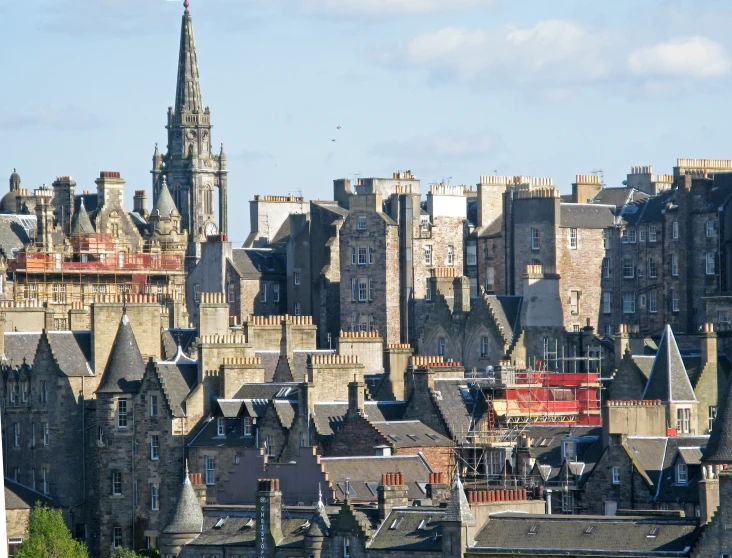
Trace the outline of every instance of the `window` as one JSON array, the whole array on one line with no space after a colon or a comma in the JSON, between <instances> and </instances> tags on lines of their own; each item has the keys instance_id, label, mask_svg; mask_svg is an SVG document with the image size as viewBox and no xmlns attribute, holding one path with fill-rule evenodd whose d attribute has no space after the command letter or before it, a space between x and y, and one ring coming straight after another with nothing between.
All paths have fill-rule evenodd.
<instances>
[{"instance_id":1,"label":"window","mask_svg":"<svg viewBox=\"0 0 732 558\"><path fill-rule=\"evenodd\" d=\"M112 472L112 494L117 496L122 495L122 473L118 471Z\"/></svg>"},{"instance_id":2,"label":"window","mask_svg":"<svg viewBox=\"0 0 732 558\"><path fill-rule=\"evenodd\" d=\"M159 511L159 486L155 483L150 483L150 509L153 511Z\"/></svg>"},{"instance_id":3,"label":"window","mask_svg":"<svg viewBox=\"0 0 732 558\"><path fill-rule=\"evenodd\" d=\"M580 311L579 300L580 302L580 292L576 290L572 290L570 293L570 313L573 315L578 315Z\"/></svg>"},{"instance_id":4,"label":"window","mask_svg":"<svg viewBox=\"0 0 732 558\"><path fill-rule=\"evenodd\" d=\"M632 314L636 312L635 305L635 294L632 292L622 292L623 310L623 314Z\"/></svg>"},{"instance_id":5,"label":"window","mask_svg":"<svg viewBox=\"0 0 732 558\"><path fill-rule=\"evenodd\" d=\"M358 265L366 265L367 261L367 250L366 246L358 246Z\"/></svg>"},{"instance_id":6,"label":"window","mask_svg":"<svg viewBox=\"0 0 732 558\"><path fill-rule=\"evenodd\" d=\"M243 435L248 437L252 436L252 431L253 421L251 417L245 417L242 419L242 423Z\"/></svg>"},{"instance_id":7,"label":"window","mask_svg":"<svg viewBox=\"0 0 732 558\"><path fill-rule=\"evenodd\" d=\"M362 302L367 300L367 279L358 279L358 301Z\"/></svg>"},{"instance_id":8,"label":"window","mask_svg":"<svg viewBox=\"0 0 732 558\"><path fill-rule=\"evenodd\" d=\"M114 549L120 548L122 545L122 528L120 527L116 527L116 525L113 529L113 539L112 544Z\"/></svg>"},{"instance_id":9,"label":"window","mask_svg":"<svg viewBox=\"0 0 732 558\"><path fill-rule=\"evenodd\" d=\"M425 301L431 301L432 299L432 295L431 282L430 278L426 278L426 282Z\"/></svg>"},{"instance_id":10,"label":"window","mask_svg":"<svg viewBox=\"0 0 732 558\"><path fill-rule=\"evenodd\" d=\"M31 423L31 447L34 448L36 447L36 432L35 423Z\"/></svg>"},{"instance_id":11,"label":"window","mask_svg":"<svg viewBox=\"0 0 732 558\"><path fill-rule=\"evenodd\" d=\"M194 292L194 301L197 303L201 302L200 301L200 284L194 284L193 290Z\"/></svg>"},{"instance_id":12,"label":"window","mask_svg":"<svg viewBox=\"0 0 732 558\"><path fill-rule=\"evenodd\" d=\"M639 307L644 308L646 307L646 296L645 294L641 294L638 298L638 303Z\"/></svg>"},{"instance_id":13,"label":"window","mask_svg":"<svg viewBox=\"0 0 732 558\"><path fill-rule=\"evenodd\" d=\"M23 542L23 538L8 538L8 557L11 558L16 556L18 549Z\"/></svg>"},{"instance_id":14,"label":"window","mask_svg":"<svg viewBox=\"0 0 732 558\"><path fill-rule=\"evenodd\" d=\"M612 337L614 333L614 329L612 325L605 325L604 330L606 338L607 337Z\"/></svg>"},{"instance_id":15,"label":"window","mask_svg":"<svg viewBox=\"0 0 732 558\"><path fill-rule=\"evenodd\" d=\"M352 277L351 282L351 300L356 302L357 298L357 279Z\"/></svg>"},{"instance_id":16,"label":"window","mask_svg":"<svg viewBox=\"0 0 732 558\"><path fill-rule=\"evenodd\" d=\"M678 254L671 254L671 275L674 276L678 276L679 274Z\"/></svg>"},{"instance_id":17,"label":"window","mask_svg":"<svg viewBox=\"0 0 732 558\"><path fill-rule=\"evenodd\" d=\"M373 296L373 280L369 278L368 282L369 294L369 301L373 301L374 297Z\"/></svg>"},{"instance_id":18,"label":"window","mask_svg":"<svg viewBox=\"0 0 732 558\"><path fill-rule=\"evenodd\" d=\"M352 265L355 265L356 263L356 249L353 245L351 248L351 261Z\"/></svg>"},{"instance_id":19,"label":"window","mask_svg":"<svg viewBox=\"0 0 732 558\"><path fill-rule=\"evenodd\" d=\"M674 240L678 240L679 238L679 225L678 221L673 221L672 224L672 239Z\"/></svg>"},{"instance_id":20,"label":"window","mask_svg":"<svg viewBox=\"0 0 732 558\"><path fill-rule=\"evenodd\" d=\"M120 399L118 402L118 428L122 429L126 429L128 426L128 413L127 409L128 401L125 399Z\"/></svg>"},{"instance_id":21,"label":"window","mask_svg":"<svg viewBox=\"0 0 732 558\"><path fill-rule=\"evenodd\" d=\"M653 242L654 244L657 240L657 229L656 225L649 225L648 230L648 242Z\"/></svg>"},{"instance_id":22,"label":"window","mask_svg":"<svg viewBox=\"0 0 732 558\"><path fill-rule=\"evenodd\" d=\"M623 277L627 279L633 279L635 275L635 267L632 259L628 258L623 258Z\"/></svg>"},{"instance_id":23,"label":"window","mask_svg":"<svg viewBox=\"0 0 732 558\"><path fill-rule=\"evenodd\" d=\"M207 485L215 485L215 458L212 456L205 456L205 481Z\"/></svg>"},{"instance_id":24,"label":"window","mask_svg":"<svg viewBox=\"0 0 732 558\"><path fill-rule=\"evenodd\" d=\"M495 267L488 267L486 270L486 291L495 291Z\"/></svg>"},{"instance_id":25,"label":"window","mask_svg":"<svg viewBox=\"0 0 732 558\"><path fill-rule=\"evenodd\" d=\"M299 439L300 437L300 447L305 447L305 436L304 432L301 431L300 434Z\"/></svg>"},{"instance_id":26,"label":"window","mask_svg":"<svg viewBox=\"0 0 732 558\"><path fill-rule=\"evenodd\" d=\"M708 411L708 428L709 432L712 432L713 428L714 421L716 420L717 414L717 406L709 406Z\"/></svg>"},{"instance_id":27,"label":"window","mask_svg":"<svg viewBox=\"0 0 732 558\"><path fill-rule=\"evenodd\" d=\"M569 231L569 243L570 249L577 249L577 229L575 228L570 228Z\"/></svg>"},{"instance_id":28,"label":"window","mask_svg":"<svg viewBox=\"0 0 732 558\"><path fill-rule=\"evenodd\" d=\"M273 286L273 301L276 302L280 302L280 284L278 283L274 283Z\"/></svg>"},{"instance_id":29,"label":"window","mask_svg":"<svg viewBox=\"0 0 732 558\"><path fill-rule=\"evenodd\" d=\"M639 237L639 241L641 242L645 242L646 238L646 231L645 227L641 227L638 231Z\"/></svg>"},{"instance_id":30,"label":"window","mask_svg":"<svg viewBox=\"0 0 732 558\"><path fill-rule=\"evenodd\" d=\"M611 247L611 239L612 231L610 230L605 229L604 231L603 229L603 248L608 251Z\"/></svg>"},{"instance_id":31,"label":"window","mask_svg":"<svg viewBox=\"0 0 732 558\"><path fill-rule=\"evenodd\" d=\"M46 496L50 494L50 471L47 469L43 469L43 492Z\"/></svg>"},{"instance_id":32,"label":"window","mask_svg":"<svg viewBox=\"0 0 732 558\"><path fill-rule=\"evenodd\" d=\"M676 467L676 484L688 484L688 466L684 463L678 463Z\"/></svg>"},{"instance_id":33,"label":"window","mask_svg":"<svg viewBox=\"0 0 732 558\"><path fill-rule=\"evenodd\" d=\"M657 291L654 289L649 292L648 299L648 308L650 313L656 313L657 311Z\"/></svg>"},{"instance_id":34,"label":"window","mask_svg":"<svg viewBox=\"0 0 732 558\"><path fill-rule=\"evenodd\" d=\"M42 432L43 446L46 447L50 445L49 424L48 422L43 422L42 425Z\"/></svg>"},{"instance_id":35,"label":"window","mask_svg":"<svg viewBox=\"0 0 732 558\"><path fill-rule=\"evenodd\" d=\"M574 440L562 440L562 449L563 459L567 459L570 461L576 461L576 444Z\"/></svg>"},{"instance_id":36,"label":"window","mask_svg":"<svg viewBox=\"0 0 732 558\"><path fill-rule=\"evenodd\" d=\"M294 271L293 275L293 279L294 285L300 285L301 283L301 278L300 271ZM275 285L277 286L276 293L279 294L279 285Z\"/></svg>"},{"instance_id":37,"label":"window","mask_svg":"<svg viewBox=\"0 0 732 558\"><path fill-rule=\"evenodd\" d=\"M350 538L348 537L344 537L343 540L343 558L350 558L351 554L350 553Z\"/></svg>"},{"instance_id":38,"label":"window","mask_svg":"<svg viewBox=\"0 0 732 558\"><path fill-rule=\"evenodd\" d=\"M265 282L261 282L260 287L260 300L263 304L267 302L267 283Z\"/></svg>"},{"instance_id":39,"label":"window","mask_svg":"<svg viewBox=\"0 0 732 558\"><path fill-rule=\"evenodd\" d=\"M602 263L602 277L606 279L607 279L611 278L611 274L610 259L608 258L603 258Z\"/></svg>"},{"instance_id":40,"label":"window","mask_svg":"<svg viewBox=\"0 0 732 558\"><path fill-rule=\"evenodd\" d=\"M154 434L150 436L150 460L159 460L159 435Z\"/></svg>"},{"instance_id":41,"label":"window","mask_svg":"<svg viewBox=\"0 0 732 558\"><path fill-rule=\"evenodd\" d=\"M691 413L689 408L677 408L677 429L678 433L682 434L686 434L690 433L690 419Z\"/></svg>"},{"instance_id":42,"label":"window","mask_svg":"<svg viewBox=\"0 0 732 558\"><path fill-rule=\"evenodd\" d=\"M709 237L714 237L715 235L715 222L711 220L710 220L706 222L706 236Z\"/></svg>"},{"instance_id":43,"label":"window","mask_svg":"<svg viewBox=\"0 0 732 558\"><path fill-rule=\"evenodd\" d=\"M13 444L15 447L19 447L20 443L19 439L20 435L20 427L19 423L13 423Z\"/></svg>"},{"instance_id":44,"label":"window","mask_svg":"<svg viewBox=\"0 0 732 558\"><path fill-rule=\"evenodd\" d=\"M20 385L21 401L23 402L27 402L28 398L28 382L24 380L25 381L22 381Z\"/></svg>"},{"instance_id":45,"label":"window","mask_svg":"<svg viewBox=\"0 0 732 558\"><path fill-rule=\"evenodd\" d=\"M679 296L679 292L675 290L671 290L672 307L672 311L675 312L679 312L680 302Z\"/></svg>"},{"instance_id":46,"label":"window","mask_svg":"<svg viewBox=\"0 0 732 558\"><path fill-rule=\"evenodd\" d=\"M156 395L150 395L150 417L154 417L158 416L158 396Z\"/></svg>"},{"instance_id":47,"label":"window","mask_svg":"<svg viewBox=\"0 0 732 558\"><path fill-rule=\"evenodd\" d=\"M369 321L368 330L372 332L375 331L374 318L374 316L373 315L369 315Z\"/></svg>"},{"instance_id":48,"label":"window","mask_svg":"<svg viewBox=\"0 0 732 558\"><path fill-rule=\"evenodd\" d=\"M104 444L104 431L102 426L99 426L98 429L98 434L97 439L99 444L102 445Z\"/></svg>"},{"instance_id":49,"label":"window","mask_svg":"<svg viewBox=\"0 0 732 558\"><path fill-rule=\"evenodd\" d=\"M369 265L372 265L374 263L373 260L373 248L370 244L368 247L368 261Z\"/></svg>"},{"instance_id":50,"label":"window","mask_svg":"<svg viewBox=\"0 0 732 558\"><path fill-rule=\"evenodd\" d=\"M446 341L445 337L439 337L438 340L438 355L440 356L444 356L445 354L446 345Z\"/></svg>"},{"instance_id":51,"label":"window","mask_svg":"<svg viewBox=\"0 0 732 558\"><path fill-rule=\"evenodd\" d=\"M432 265L432 246L427 244L424 248L425 256L425 265L430 266Z\"/></svg>"},{"instance_id":52,"label":"window","mask_svg":"<svg viewBox=\"0 0 732 558\"><path fill-rule=\"evenodd\" d=\"M477 249L476 245L472 244L467 244L467 266L473 266L477 265Z\"/></svg>"},{"instance_id":53,"label":"window","mask_svg":"<svg viewBox=\"0 0 732 558\"><path fill-rule=\"evenodd\" d=\"M606 290L603 294L603 314L610 314L612 307L612 293Z\"/></svg>"},{"instance_id":54,"label":"window","mask_svg":"<svg viewBox=\"0 0 732 558\"><path fill-rule=\"evenodd\" d=\"M224 437L226 434L226 427L225 418L223 417L218 417L217 420L217 436L220 437Z\"/></svg>"},{"instance_id":55,"label":"window","mask_svg":"<svg viewBox=\"0 0 732 558\"><path fill-rule=\"evenodd\" d=\"M274 456L274 450L273 439L271 435L267 435L265 441L265 445L266 453L269 457Z\"/></svg>"},{"instance_id":56,"label":"window","mask_svg":"<svg viewBox=\"0 0 732 558\"><path fill-rule=\"evenodd\" d=\"M300 308L300 304L299 302L295 302L294 305L294 309L293 311L294 315L299 316L301 311Z\"/></svg>"},{"instance_id":57,"label":"window","mask_svg":"<svg viewBox=\"0 0 732 558\"><path fill-rule=\"evenodd\" d=\"M358 331L364 332L367 331L368 327L368 316L364 314L359 315Z\"/></svg>"},{"instance_id":58,"label":"window","mask_svg":"<svg viewBox=\"0 0 732 558\"><path fill-rule=\"evenodd\" d=\"M450 266L454 265L454 246L450 245L447 246L447 252L446 263L449 267Z\"/></svg>"},{"instance_id":59,"label":"window","mask_svg":"<svg viewBox=\"0 0 732 558\"><path fill-rule=\"evenodd\" d=\"M482 336L481 338L480 353L483 358L487 357L489 353L489 340L488 336Z\"/></svg>"},{"instance_id":60,"label":"window","mask_svg":"<svg viewBox=\"0 0 732 558\"><path fill-rule=\"evenodd\" d=\"M716 271L716 252L707 252L705 257L706 271L706 275L715 275Z\"/></svg>"},{"instance_id":61,"label":"window","mask_svg":"<svg viewBox=\"0 0 732 558\"><path fill-rule=\"evenodd\" d=\"M366 230L367 228L367 217L365 216L359 216L358 219L358 230Z\"/></svg>"},{"instance_id":62,"label":"window","mask_svg":"<svg viewBox=\"0 0 732 558\"><path fill-rule=\"evenodd\" d=\"M64 304L66 301L66 284L53 284L52 288L53 294L53 303L59 303Z\"/></svg>"},{"instance_id":63,"label":"window","mask_svg":"<svg viewBox=\"0 0 732 558\"><path fill-rule=\"evenodd\" d=\"M612 484L616 485L620 484L620 467L616 466L612 467Z\"/></svg>"},{"instance_id":64,"label":"window","mask_svg":"<svg viewBox=\"0 0 732 558\"><path fill-rule=\"evenodd\" d=\"M566 492L562 491L561 505L561 509L563 513L567 513L569 514L573 513L574 509L574 493L570 491Z\"/></svg>"},{"instance_id":65,"label":"window","mask_svg":"<svg viewBox=\"0 0 732 558\"><path fill-rule=\"evenodd\" d=\"M657 266L655 260L649 256L648 261L648 277L651 278L657 278Z\"/></svg>"},{"instance_id":66,"label":"window","mask_svg":"<svg viewBox=\"0 0 732 558\"><path fill-rule=\"evenodd\" d=\"M540 250L541 246L541 240L540 231L538 228L532 227L531 230L531 250Z\"/></svg>"}]
</instances>

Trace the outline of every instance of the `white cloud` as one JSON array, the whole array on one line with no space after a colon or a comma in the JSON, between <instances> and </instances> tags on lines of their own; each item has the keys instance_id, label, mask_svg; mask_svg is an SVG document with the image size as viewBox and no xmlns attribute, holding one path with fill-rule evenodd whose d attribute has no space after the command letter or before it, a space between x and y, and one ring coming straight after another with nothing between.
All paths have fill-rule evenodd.
<instances>
[{"instance_id":1,"label":"white cloud","mask_svg":"<svg viewBox=\"0 0 732 558\"><path fill-rule=\"evenodd\" d=\"M628 69L636 75L653 77L662 76L684 76L700 78L720 77L728 74L732 65L730 58L725 49L722 45L707 38L698 36L694 36L657 44L640 48L633 51L628 55Z\"/></svg>"},{"instance_id":2,"label":"white cloud","mask_svg":"<svg viewBox=\"0 0 732 558\"><path fill-rule=\"evenodd\" d=\"M65 107L41 108L25 113L15 113L11 114L0 112L0 129L17 129L34 127L58 130L77 130L100 128L101 122L98 116L84 109L71 105Z\"/></svg>"},{"instance_id":3,"label":"white cloud","mask_svg":"<svg viewBox=\"0 0 732 558\"><path fill-rule=\"evenodd\" d=\"M506 26L497 29L450 27L417 36L408 44L405 59L408 64L424 67L431 71L455 76L464 81L487 79L522 83L543 82L547 87L559 84L593 81L606 78L612 74L617 66L617 56L608 55L615 38L612 33L588 30L572 22L559 20L542 21L530 28Z\"/></svg>"},{"instance_id":4,"label":"white cloud","mask_svg":"<svg viewBox=\"0 0 732 558\"><path fill-rule=\"evenodd\" d=\"M336 16L359 16L380 17L396 15L409 15L461 10L494 5L498 3L498 0L304 0L304 4L307 11Z\"/></svg>"},{"instance_id":5,"label":"white cloud","mask_svg":"<svg viewBox=\"0 0 732 558\"><path fill-rule=\"evenodd\" d=\"M668 77L712 78L727 75L732 67L731 59L722 45L704 37L692 37L642 46L632 51L629 30L598 29L565 20L547 20L530 27L505 26L498 28L447 27L418 35L407 44L398 59L402 64L427 70L432 77L501 86L529 85L543 95L552 92L549 97L566 97L567 92L578 86L611 82L617 84L625 80L636 82Z\"/></svg>"}]
</instances>

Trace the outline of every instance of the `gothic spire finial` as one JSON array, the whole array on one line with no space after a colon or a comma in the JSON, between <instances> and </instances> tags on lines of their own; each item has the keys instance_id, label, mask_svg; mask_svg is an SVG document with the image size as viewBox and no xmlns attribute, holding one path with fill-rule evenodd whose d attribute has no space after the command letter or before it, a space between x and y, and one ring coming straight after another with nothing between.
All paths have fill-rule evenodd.
<instances>
[{"instance_id":1,"label":"gothic spire finial","mask_svg":"<svg viewBox=\"0 0 732 558\"><path fill-rule=\"evenodd\" d=\"M185 12L188 13L189 11L189 7L190 5L189 0L185 0L184 3Z\"/></svg>"},{"instance_id":2,"label":"gothic spire finial","mask_svg":"<svg viewBox=\"0 0 732 558\"><path fill-rule=\"evenodd\" d=\"M319 482L319 499L318 501L317 508L321 508L320 509L324 508L323 500L322 499L322 494L321 485Z\"/></svg>"}]
</instances>

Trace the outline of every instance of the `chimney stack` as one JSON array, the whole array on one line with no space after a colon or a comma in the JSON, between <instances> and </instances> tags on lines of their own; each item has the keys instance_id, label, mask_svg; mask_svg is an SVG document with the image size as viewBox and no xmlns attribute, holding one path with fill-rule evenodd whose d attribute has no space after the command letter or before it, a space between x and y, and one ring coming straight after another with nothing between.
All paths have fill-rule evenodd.
<instances>
[{"instance_id":1,"label":"chimney stack","mask_svg":"<svg viewBox=\"0 0 732 558\"><path fill-rule=\"evenodd\" d=\"M629 346L629 341L628 326L625 324L619 324L615 336L615 357L616 367L624 355L626 350Z\"/></svg>"},{"instance_id":2,"label":"chimney stack","mask_svg":"<svg viewBox=\"0 0 732 558\"><path fill-rule=\"evenodd\" d=\"M354 374L354 380L348 384L348 415L364 415L364 398L365 383L358 381L356 376Z\"/></svg>"},{"instance_id":3,"label":"chimney stack","mask_svg":"<svg viewBox=\"0 0 732 558\"><path fill-rule=\"evenodd\" d=\"M716 367L717 363L717 336L712 323L705 323L703 326L703 330L700 336L701 342L702 367L708 365Z\"/></svg>"},{"instance_id":4,"label":"chimney stack","mask_svg":"<svg viewBox=\"0 0 732 558\"><path fill-rule=\"evenodd\" d=\"M276 546L283 538L281 513L282 507L282 496L279 479L258 479L258 485L256 507L257 539L256 543L257 547L264 550L263 556L274 556Z\"/></svg>"},{"instance_id":5,"label":"chimney stack","mask_svg":"<svg viewBox=\"0 0 732 558\"><path fill-rule=\"evenodd\" d=\"M140 215L147 219L148 215L147 206L147 195L145 190L136 190L133 200L133 210Z\"/></svg>"},{"instance_id":6,"label":"chimney stack","mask_svg":"<svg viewBox=\"0 0 732 558\"><path fill-rule=\"evenodd\" d=\"M405 507L409 505L408 494L408 488L405 482L403 473L387 473L382 475L381 483L377 487L379 518L383 521L389 514L392 509L396 507Z\"/></svg>"},{"instance_id":7,"label":"chimney stack","mask_svg":"<svg viewBox=\"0 0 732 558\"><path fill-rule=\"evenodd\" d=\"M280 346L280 355L287 358L292 359L294 350L293 346L292 329L292 321L288 319L284 319L281 321L282 329L282 334Z\"/></svg>"}]
</instances>

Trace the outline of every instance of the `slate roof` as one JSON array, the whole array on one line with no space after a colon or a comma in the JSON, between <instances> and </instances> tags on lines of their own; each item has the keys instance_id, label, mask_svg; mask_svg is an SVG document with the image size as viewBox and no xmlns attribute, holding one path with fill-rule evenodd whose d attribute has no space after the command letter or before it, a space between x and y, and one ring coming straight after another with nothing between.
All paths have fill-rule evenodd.
<instances>
[{"instance_id":1,"label":"slate roof","mask_svg":"<svg viewBox=\"0 0 732 558\"><path fill-rule=\"evenodd\" d=\"M678 447L678 454L683 461L688 465L699 465L701 462L702 452L700 447Z\"/></svg>"},{"instance_id":2,"label":"slate roof","mask_svg":"<svg viewBox=\"0 0 732 558\"><path fill-rule=\"evenodd\" d=\"M218 407L218 410L214 409L214 416L222 416L228 418L238 418L245 400L239 399L215 399L215 407Z\"/></svg>"},{"instance_id":3,"label":"slate roof","mask_svg":"<svg viewBox=\"0 0 732 558\"><path fill-rule=\"evenodd\" d=\"M542 471L542 476L546 482L558 479L565 464L562 457L562 441L570 438L576 441L576 462L582 463L581 479L586 479L602 455L601 427L579 426L531 426L524 430L524 434L531 439L530 456L535 458L537 467L550 467ZM577 474L576 469L572 474Z\"/></svg>"},{"instance_id":4,"label":"slate roof","mask_svg":"<svg viewBox=\"0 0 732 558\"><path fill-rule=\"evenodd\" d=\"M227 515L224 511L214 516L206 515L203 520L203 532L192 542L185 546L194 550L198 546L215 546L219 547L234 546L254 547L256 540L256 530L255 511L248 514ZM286 547L295 548L302 546L302 542L306 531L302 528L308 518L292 518L282 517L282 524L283 539L277 543L278 548ZM222 526L215 527L221 518L226 518ZM291 507L285 513L292 515Z\"/></svg>"},{"instance_id":5,"label":"slate roof","mask_svg":"<svg viewBox=\"0 0 732 558\"><path fill-rule=\"evenodd\" d=\"M475 549L495 550L500 556L515 551L537 549L552 551L562 551L561 555L595 551L603 556L608 551L654 552L681 552L692 546L700 532L695 520L683 518L655 518L606 516L501 514L493 515L476 537ZM653 537L649 536L653 528L658 528Z\"/></svg>"},{"instance_id":6,"label":"slate roof","mask_svg":"<svg viewBox=\"0 0 732 558\"><path fill-rule=\"evenodd\" d=\"M328 355L333 353L333 351L327 350L294 350L292 358L290 362L291 367L290 371L295 382L304 381L307 374L307 365L308 359L311 355L316 354ZM255 351L255 356L260 357L264 368L264 377L266 382L271 382L274 377L280 357L280 351L270 350L272 351Z\"/></svg>"},{"instance_id":7,"label":"slate roof","mask_svg":"<svg viewBox=\"0 0 732 558\"><path fill-rule=\"evenodd\" d=\"M161 532L171 534L193 534L202 532L204 517L199 502L187 473L182 486L181 496L180 494L172 517L170 521Z\"/></svg>"},{"instance_id":8,"label":"slate roof","mask_svg":"<svg viewBox=\"0 0 732 558\"><path fill-rule=\"evenodd\" d=\"M464 491L462 483L457 475L451 491L450 498L442 520L449 522L459 522L468 525L475 525L475 520L473 516Z\"/></svg>"},{"instance_id":9,"label":"slate roof","mask_svg":"<svg viewBox=\"0 0 732 558\"><path fill-rule=\"evenodd\" d=\"M351 495L351 500L357 502L377 502L376 487L380 481L382 474L397 472L403 473L408 490L408 498L412 500L425 498L425 493L417 483L427 483L429 479L430 468L424 459L419 455L398 455L394 456L326 457L320 459L322 466L328 475L328 479L333 485L337 499L344 500L345 496L345 479L348 478L352 489L355 493ZM373 491L366 485L367 481L372 485Z\"/></svg>"},{"instance_id":10,"label":"slate roof","mask_svg":"<svg viewBox=\"0 0 732 558\"><path fill-rule=\"evenodd\" d=\"M680 448L684 448L687 455L691 457L701 453L701 448L708 443L708 436L685 436L669 438L663 457L663 468L659 477L659 483L656 500L660 502L680 502L698 503L699 497L698 482L701 476L700 467L694 466L693 462L686 462L690 466L688 470L688 482L684 484L676 484L675 466L679 454Z\"/></svg>"},{"instance_id":11,"label":"slate roof","mask_svg":"<svg viewBox=\"0 0 732 558\"><path fill-rule=\"evenodd\" d=\"M593 197L590 203L594 203L610 205L618 207L631 203L644 200L651 196L634 188L620 187L615 188L604 188Z\"/></svg>"},{"instance_id":12,"label":"slate roof","mask_svg":"<svg viewBox=\"0 0 732 558\"><path fill-rule=\"evenodd\" d=\"M21 250L35 238L36 230L36 220L35 216L31 216L7 214L2 214L0 217L0 250L8 259L15 259L15 253L19 250Z\"/></svg>"},{"instance_id":13,"label":"slate roof","mask_svg":"<svg viewBox=\"0 0 732 558\"><path fill-rule=\"evenodd\" d=\"M72 230L73 233L94 233L95 231L82 200L78 211L73 215Z\"/></svg>"},{"instance_id":14,"label":"slate roof","mask_svg":"<svg viewBox=\"0 0 732 558\"><path fill-rule=\"evenodd\" d=\"M697 401L672 331L668 324L664 331L642 399L652 400L657 399L665 402L672 401Z\"/></svg>"},{"instance_id":15,"label":"slate roof","mask_svg":"<svg viewBox=\"0 0 732 558\"><path fill-rule=\"evenodd\" d=\"M135 338L129 318L125 313L120 322L106 366L96 393L136 393L145 371L145 365Z\"/></svg>"},{"instance_id":16,"label":"slate roof","mask_svg":"<svg viewBox=\"0 0 732 558\"><path fill-rule=\"evenodd\" d=\"M175 204L169 191L166 181L164 180L156 200L155 200L151 214L157 213L163 218L169 218L173 212L178 212Z\"/></svg>"},{"instance_id":17,"label":"slate roof","mask_svg":"<svg viewBox=\"0 0 732 558\"><path fill-rule=\"evenodd\" d=\"M718 410L717 416L714 422L714 426L707 445L703 452L703 461L711 463L732 463L732 374L727 383L725 394L721 400Z\"/></svg>"},{"instance_id":18,"label":"slate roof","mask_svg":"<svg viewBox=\"0 0 732 558\"><path fill-rule=\"evenodd\" d=\"M273 383L244 383L232 399L263 400L267 401L272 399L284 388L291 388L286 397L294 400L298 400L298 385L295 383Z\"/></svg>"},{"instance_id":19,"label":"slate roof","mask_svg":"<svg viewBox=\"0 0 732 558\"><path fill-rule=\"evenodd\" d=\"M453 439L459 444L467 442L467 435L471 422L477 430L486 419L487 405L482 390L473 388L471 379L445 379L435 378L434 383L435 403ZM467 397L466 391L470 391L471 397Z\"/></svg>"},{"instance_id":20,"label":"slate roof","mask_svg":"<svg viewBox=\"0 0 732 558\"><path fill-rule=\"evenodd\" d=\"M185 362L158 362L156 365L157 373L162 383L163 391L170 406L174 417L185 417L184 401L197 382L197 363Z\"/></svg>"},{"instance_id":21,"label":"slate roof","mask_svg":"<svg viewBox=\"0 0 732 558\"><path fill-rule=\"evenodd\" d=\"M489 295L485 295L495 313L498 324L502 326L509 339L514 335L519 327L519 319L521 306L523 297L519 296Z\"/></svg>"},{"instance_id":22,"label":"slate roof","mask_svg":"<svg viewBox=\"0 0 732 558\"><path fill-rule=\"evenodd\" d=\"M644 376L646 381L647 381L650 376L653 367L655 356L645 355L633 355L633 361Z\"/></svg>"},{"instance_id":23,"label":"slate roof","mask_svg":"<svg viewBox=\"0 0 732 558\"><path fill-rule=\"evenodd\" d=\"M444 510L437 508L394 508L373 536L369 546L369 550L388 550L418 552L426 552L440 554L442 547L442 527L440 523ZM427 522L421 529L419 528L425 520Z\"/></svg>"},{"instance_id":24,"label":"slate roof","mask_svg":"<svg viewBox=\"0 0 732 558\"><path fill-rule=\"evenodd\" d=\"M619 211L619 215L626 224L636 225L643 223L661 223L663 220L663 211L668 203L673 203L675 199L675 190L666 190L655 196L652 196L643 200L635 201L623 206Z\"/></svg>"},{"instance_id":25,"label":"slate roof","mask_svg":"<svg viewBox=\"0 0 732 558\"><path fill-rule=\"evenodd\" d=\"M280 278L286 276L286 268L284 256L269 249L253 248L240 248L232 250L232 257L233 263L243 279L257 280L263 277L272 278Z\"/></svg>"},{"instance_id":26,"label":"slate roof","mask_svg":"<svg viewBox=\"0 0 732 558\"><path fill-rule=\"evenodd\" d=\"M408 420L406 421L391 421L387 422L377 421L371 421L371 424L381 433L386 436L391 446L397 448L422 447L446 447L454 445L452 441L418 420Z\"/></svg>"},{"instance_id":27,"label":"slate roof","mask_svg":"<svg viewBox=\"0 0 732 558\"><path fill-rule=\"evenodd\" d=\"M272 402L282 425L286 428L290 428L294 420L298 403L298 400L280 399L274 399Z\"/></svg>"},{"instance_id":28,"label":"slate roof","mask_svg":"<svg viewBox=\"0 0 732 558\"><path fill-rule=\"evenodd\" d=\"M226 430L225 436L218 436L218 430L217 417L206 423L190 442L188 447L245 447L252 448L256 447L256 436L244 436L242 420L227 419Z\"/></svg>"},{"instance_id":29,"label":"slate roof","mask_svg":"<svg viewBox=\"0 0 732 558\"><path fill-rule=\"evenodd\" d=\"M6 510L25 510L33 508L38 501L50 507L60 507L60 505L52 499L45 495L5 477L4 482L5 506Z\"/></svg>"},{"instance_id":30,"label":"slate roof","mask_svg":"<svg viewBox=\"0 0 732 558\"><path fill-rule=\"evenodd\" d=\"M665 459L668 438L664 437L628 437L625 441L624 445L629 455L634 459L636 466L641 472L645 474L653 485L655 492L658 488Z\"/></svg>"},{"instance_id":31,"label":"slate roof","mask_svg":"<svg viewBox=\"0 0 732 558\"><path fill-rule=\"evenodd\" d=\"M604 229L614 226L614 213L615 207L611 205L563 203L560 206L560 227L567 228L594 229Z\"/></svg>"},{"instance_id":32,"label":"slate roof","mask_svg":"<svg viewBox=\"0 0 732 558\"><path fill-rule=\"evenodd\" d=\"M348 408L348 402L316 402L314 410L314 420L318 433L322 436L329 436L333 434L341 427ZM364 412L369 421L397 421L401 420L404 414L407 402L401 401L366 401L364 404Z\"/></svg>"},{"instance_id":33,"label":"slate roof","mask_svg":"<svg viewBox=\"0 0 732 558\"><path fill-rule=\"evenodd\" d=\"M93 376L94 374L91 352L92 338L91 332L85 331L49 331L46 336L61 373L71 377ZM21 333L7 332L5 336L5 358L16 366L22 364L24 357L29 365L33 364L36 352L42 333Z\"/></svg>"},{"instance_id":34,"label":"slate roof","mask_svg":"<svg viewBox=\"0 0 732 558\"><path fill-rule=\"evenodd\" d=\"M311 204L312 203L316 204L320 207L331 212L340 216L345 217L349 215L349 210L342 207L337 204L337 202L329 200L312 200Z\"/></svg>"},{"instance_id":35,"label":"slate roof","mask_svg":"<svg viewBox=\"0 0 732 558\"><path fill-rule=\"evenodd\" d=\"M189 350L191 344L195 339L197 335L197 331L195 329L183 328L173 328L164 330L162 338L164 358L167 360L173 360L178 352L178 343L184 352Z\"/></svg>"}]
</instances>

